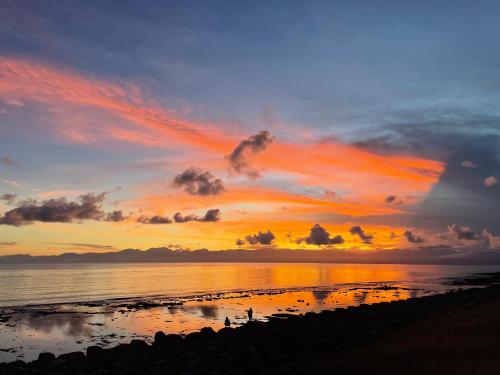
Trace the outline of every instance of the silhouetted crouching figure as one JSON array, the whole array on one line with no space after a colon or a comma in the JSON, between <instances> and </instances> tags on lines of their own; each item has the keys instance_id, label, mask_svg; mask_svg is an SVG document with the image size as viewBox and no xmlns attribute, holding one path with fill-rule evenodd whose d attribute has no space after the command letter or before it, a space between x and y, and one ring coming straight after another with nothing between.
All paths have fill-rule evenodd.
<instances>
[{"instance_id":1,"label":"silhouetted crouching figure","mask_svg":"<svg viewBox=\"0 0 500 375\"><path fill-rule=\"evenodd\" d=\"M226 317L224 323L225 327L230 327L231 323L228 317Z\"/></svg>"}]
</instances>

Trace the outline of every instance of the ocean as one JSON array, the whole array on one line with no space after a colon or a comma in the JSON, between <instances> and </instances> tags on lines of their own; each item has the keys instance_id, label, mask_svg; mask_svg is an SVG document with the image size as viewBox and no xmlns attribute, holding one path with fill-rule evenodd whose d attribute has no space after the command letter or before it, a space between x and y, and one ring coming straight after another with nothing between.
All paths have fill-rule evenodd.
<instances>
[{"instance_id":1,"label":"ocean","mask_svg":"<svg viewBox=\"0 0 500 375\"><path fill-rule=\"evenodd\" d=\"M88 264L0 265L0 362L18 359L34 360L42 350L57 354L82 350L91 345L109 347L138 338L151 342L155 332L186 334L206 326L217 330L223 327L225 318L229 318L233 326L246 323L246 310L252 307L255 319L266 321L271 316L280 317L362 304L419 297L448 291L460 287L449 282L467 275L500 271L500 266L382 265L348 264L220 263L142 264Z\"/></svg>"}]
</instances>

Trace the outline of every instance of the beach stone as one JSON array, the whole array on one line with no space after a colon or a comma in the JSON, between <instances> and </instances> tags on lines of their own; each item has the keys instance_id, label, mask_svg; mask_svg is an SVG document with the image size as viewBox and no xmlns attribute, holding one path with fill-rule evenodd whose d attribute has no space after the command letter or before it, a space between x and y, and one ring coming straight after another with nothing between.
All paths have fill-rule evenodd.
<instances>
[{"instance_id":1,"label":"beach stone","mask_svg":"<svg viewBox=\"0 0 500 375\"><path fill-rule=\"evenodd\" d=\"M201 334L206 336L210 336L215 334L215 331L210 327L202 327L200 331Z\"/></svg>"},{"instance_id":2,"label":"beach stone","mask_svg":"<svg viewBox=\"0 0 500 375\"><path fill-rule=\"evenodd\" d=\"M41 352L38 357L38 361L42 364L46 364L56 359L55 355L53 353L47 352Z\"/></svg>"},{"instance_id":3,"label":"beach stone","mask_svg":"<svg viewBox=\"0 0 500 375\"><path fill-rule=\"evenodd\" d=\"M163 343L167 335L162 331L159 331L155 333L154 340L154 344L159 344Z\"/></svg>"},{"instance_id":4,"label":"beach stone","mask_svg":"<svg viewBox=\"0 0 500 375\"><path fill-rule=\"evenodd\" d=\"M174 346L183 344L183 340L182 336L174 334L170 334L166 335L163 331L159 331L155 334L155 338L154 345L159 346Z\"/></svg>"},{"instance_id":5,"label":"beach stone","mask_svg":"<svg viewBox=\"0 0 500 375\"><path fill-rule=\"evenodd\" d=\"M201 341L202 337L203 337L201 333L199 332L193 332L186 335L186 337L184 339L186 343L186 344L190 344L195 343Z\"/></svg>"},{"instance_id":6,"label":"beach stone","mask_svg":"<svg viewBox=\"0 0 500 375\"><path fill-rule=\"evenodd\" d=\"M149 346L144 340L134 339L130 341L130 348L133 350L146 350Z\"/></svg>"},{"instance_id":7,"label":"beach stone","mask_svg":"<svg viewBox=\"0 0 500 375\"><path fill-rule=\"evenodd\" d=\"M104 350L103 348L94 345L87 348L86 353L87 351L87 357L91 358L95 358L100 356L103 354Z\"/></svg>"},{"instance_id":8,"label":"beach stone","mask_svg":"<svg viewBox=\"0 0 500 375\"><path fill-rule=\"evenodd\" d=\"M63 354L57 357L57 360L72 361L76 361L85 359L85 356L83 352L78 351L76 352L72 352Z\"/></svg>"},{"instance_id":9,"label":"beach stone","mask_svg":"<svg viewBox=\"0 0 500 375\"><path fill-rule=\"evenodd\" d=\"M61 359L58 357L57 359L49 363L51 364L49 365L51 369L58 369L66 365L67 364L67 360L63 359Z\"/></svg>"},{"instance_id":10,"label":"beach stone","mask_svg":"<svg viewBox=\"0 0 500 375\"><path fill-rule=\"evenodd\" d=\"M229 327L225 327L221 329L217 332L218 337L219 336L224 337L230 337L234 335L235 331L233 328Z\"/></svg>"}]
</instances>

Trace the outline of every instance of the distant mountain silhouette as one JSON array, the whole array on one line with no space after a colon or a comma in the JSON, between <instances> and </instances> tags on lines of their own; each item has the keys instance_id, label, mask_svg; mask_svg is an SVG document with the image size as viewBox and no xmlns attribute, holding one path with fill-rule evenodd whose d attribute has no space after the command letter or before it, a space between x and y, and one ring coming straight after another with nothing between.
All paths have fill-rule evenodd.
<instances>
[{"instance_id":1,"label":"distant mountain silhouette","mask_svg":"<svg viewBox=\"0 0 500 375\"><path fill-rule=\"evenodd\" d=\"M413 264L500 264L500 253L495 251L471 250L458 253L450 248L432 247L408 250L351 251L330 249L312 250L298 250L267 248L252 250L229 250L211 251L204 249L190 251L186 250L174 250L167 248L162 247L145 250L125 249L117 252L97 253L66 253L59 255L35 256L23 254L0 256L0 264L38 264L61 263L150 263L211 262L242 262L319 263L360 263Z\"/></svg>"}]
</instances>

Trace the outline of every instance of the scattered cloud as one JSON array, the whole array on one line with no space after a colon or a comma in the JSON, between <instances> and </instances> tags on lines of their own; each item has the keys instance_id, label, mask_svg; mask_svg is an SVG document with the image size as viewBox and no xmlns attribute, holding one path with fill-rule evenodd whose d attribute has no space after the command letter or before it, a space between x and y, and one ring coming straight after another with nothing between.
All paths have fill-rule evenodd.
<instances>
[{"instance_id":1,"label":"scattered cloud","mask_svg":"<svg viewBox=\"0 0 500 375\"><path fill-rule=\"evenodd\" d=\"M191 167L175 177L171 185L177 188L183 188L188 193L192 195L206 196L213 195L217 195L224 191L224 186L222 180L213 176L210 172Z\"/></svg>"},{"instance_id":2,"label":"scattered cloud","mask_svg":"<svg viewBox=\"0 0 500 375\"><path fill-rule=\"evenodd\" d=\"M106 193L97 194L91 193L79 197L77 201L68 202L65 198L51 199L39 203L35 200L28 200L24 202L19 206L5 213L0 219L0 225L20 226L30 224L36 221L45 222L54 222L67 223L86 220L102 220L107 216L102 209L102 204L106 197Z\"/></svg>"},{"instance_id":3,"label":"scattered cloud","mask_svg":"<svg viewBox=\"0 0 500 375\"><path fill-rule=\"evenodd\" d=\"M0 200L6 201L5 202L10 205L14 203L17 198L17 194L7 193L4 194L0 196Z\"/></svg>"},{"instance_id":4,"label":"scattered cloud","mask_svg":"<svg viewBox=\"0 0 500 375\"><path fill-rule=\"evenodd\" d=\"M8 179L5 179L1 181L5 184L10 185L14 187L21 188L25 187L25 184L22 183L17 181Z\"/></svg>"},{"instance_id":5,"label":"scattered cloud","mask_svg":"<svg viewBox=\"0 0 500 375\"><path fill-rule=\"evenodd\" d=\"M469 160L465 160L467 161L463 161L461 165L464 168L474 169L477 168L477 165L473 162Z\"/></svg>"},{"instance_id":6,"label":"scattered cloud","mask_svg":"<svg viewBox=\"0 0 500 375\"><path fill-rule=\"evenodd\" d=\"M64 246L80 248L93 249L100 249L111 250L116 249L116 247L111 245L106 245L87 243L73 243L57 242L53 244L59 245L63 245Z\"/></svg>"},{"instance_id":7,"label":"scattered cloud","mask_svg":"<svg viewBox=\"0 0 500 375\"><path fill-rule=\"evenodd\" d=\"M404 196L400 196L396 195L393 194L386 197L384 200L385 203L391 205L400 205L407 204L413 200L412 196L408 195Z\"/></svg>"},{"instance_id":8,"label":"scattered cloud","mask_svg":"<svg viewBox=\"0 0 500 375\"><path fill-rule=\"evenodd\" d=\"M251 166L251 163L254 156L265 149L275 140L267 130L263 130L257 134L249 137L248 139L241 141L239 145L233 150L231 154L227 157L231 168L234 172L244 174L253 179L260 177L260 172Z\"/></svg>"},{"instance_id":9,"label":"scattered cloud","mask_svg":"<svg viewBox=\"0 0 500 375\"><path fill-rule=\"evenodd\" d=\"M169 218L170 217L157 215L150 217L142 215L144 216L140 216L137 220L137 222L144 224L171 224L172 222L173 221Z\"/></svg>"},{"instance_id":10,"label":"scattered cloud","mask_svg":"<svg viewBox=\"0 0 500 375\"><path fill-rule=\"evenodd\" d=\"M8 156L5 156L0 159L0 164L4 165L5 166L13 166L17 164L17 162L13 160L13 159Z\"/></svg>"},{"instance_id":11,"label":"scattered cloud","mask_svg":"<svg viewBox=\"0 0 500 375\"><path fill-rule=\"evenodd\" d=\"M245 245L245 241L241 240L242 239L237 239L236 241L236 245L240 247L244 245Z\"/></svg>"},{"instance_id":12,"label":"scattered cloud","mask_svg":"<svg viewBox=\"0 0 500 375\"><path fill-rule=\"evenodd\" d=\"M337 198L337 194L333 191L329 190L325 190L323 194L323 198L329 200L333 200Z\"/></svg>"},{"instance_id":13,"label":"scattered cloud","mask_svg":"<svg viewBox=\"0 0 500 375\"><path fill-rule=\"evenodd\" d=\"M345 242L341 235L335 235L334 237L330 237L330 233L326 231L323 227L318 224L316 224L311 228L309 236L302 238L298 239L297 243L305 242L306 244L322 246L341 244Z\"/></svg>"},{"instance_id":14,"label":"scattered cloud","mask_svg":"<svg viewBox=\"0 0 500 375\"><path fill-rule=\"evenodd\" d=\"M353 235L357 235L361 239L363 243L367 244L371 244L373 240L373 235L372 235L365 233L363 229L359 226L354 226L350 228L350 233Z\"/></svg>"},{"instance_id":15,"label":"scattered cloud","mask_svg":"<svg viewBox=\"0 0 500 375\"><path fill-rule=\"evenodd\" d=\"M254 245L271 245L272 243L275 239L275 235L269 230L266 232L260 232L260 230L257 234L251 235L246 236L246 240L249 244Z\"/></svg>"},{"instance_id":16,"label":"scattered cloud","mask_svg":"<svg viewBox=\"0 0 500 375\"><path fill-rule=\"evenodd\" d=\"M174 216L174 221L177 223L183 223L192 221L205 222L215 222L220 221L221 216L220 214L220 210L218 209L209 209L203 217L200 217L196 215L190 215L184 216L179 212L177 212Z\"/></svg>"},{"instance_id":17,"label":"scattered cloud","mask_svg":"<svg viewBox=\"0 0 500 375\"><path fill-rule=\"evenodd\" d=\"M173 220L166 216L157 215L149 217L144 215L139 217L137 221L143 224L170 224L174 222L177 223L183 223L195 221L200 222L215 222L220 221L221 218L220 209L210 209L202 217L195 215L189 215L183 216L179 211L174 215Z\"/></svg>"},{"instance_id":18,"label":"scattered cloud","mask_svg":"<svg viewBox=\"0 0 500 375\"><path fill-rule=\"evenodd\" d=\"M467 240L465 241L480 240L481 236L477 235L470 227L465 227L467 226L462 227L456 224L453 224L448 226L448 232L457 240Z\"/></svg>"},{"instance_id":19,"label":"scattered cloud","mask_svg":"<svg viewBox=\"0 0 500 375\"><path fill-rule=\"evenodd\" d=\"M498 184L499 181L498 181L497 177L493 176L490 176L485 179L484 180L483 182L486 187L490 187L495 185Z\"/></svg>"},{"instance_id":20,"label":"scattered cloud","mask_svg":"<svg viewBox=\"0 0 500 375\"><path fill-rule=\"evenodd\" d=\"M116 222L120 222L125 220L126 218L121 210L116 210L112 212L111 212L106 215L106 217L105 221Z\"/></svg>"},{"instance_id":21,"label":"scattered cloud","mask_svg":"<svg viewBox=\"0 0 500 375\"><path fill-rule=\"evenodd\" d=\"M481 234L482 237L488 242L489 248L496 249L500 248L500 236L494 236L488 229L484 229Z\"/></svg>"},{"instance_id":22,"label":"scattered cloud","mask_svg":"<svg viewBox=\"0 0 500 375\"><path fill-rule=\"evenodd\" d=\"M13 242L4 241L0 242L0 247L3 247L14 246L18 244L17 242Z\"/></svg>"},{"instance_id":23,"label":"scattered cloud","mask_svg":"<svg viewBox=\"0 0 500 375\"><path fill-rule=\"evenodd\" d=\"M415 234L411 231L410 230L406 230L403 234L403 235L409 243L416 244L424 243L425 242L424 238Z\"/></svg>"}]
</instances>

